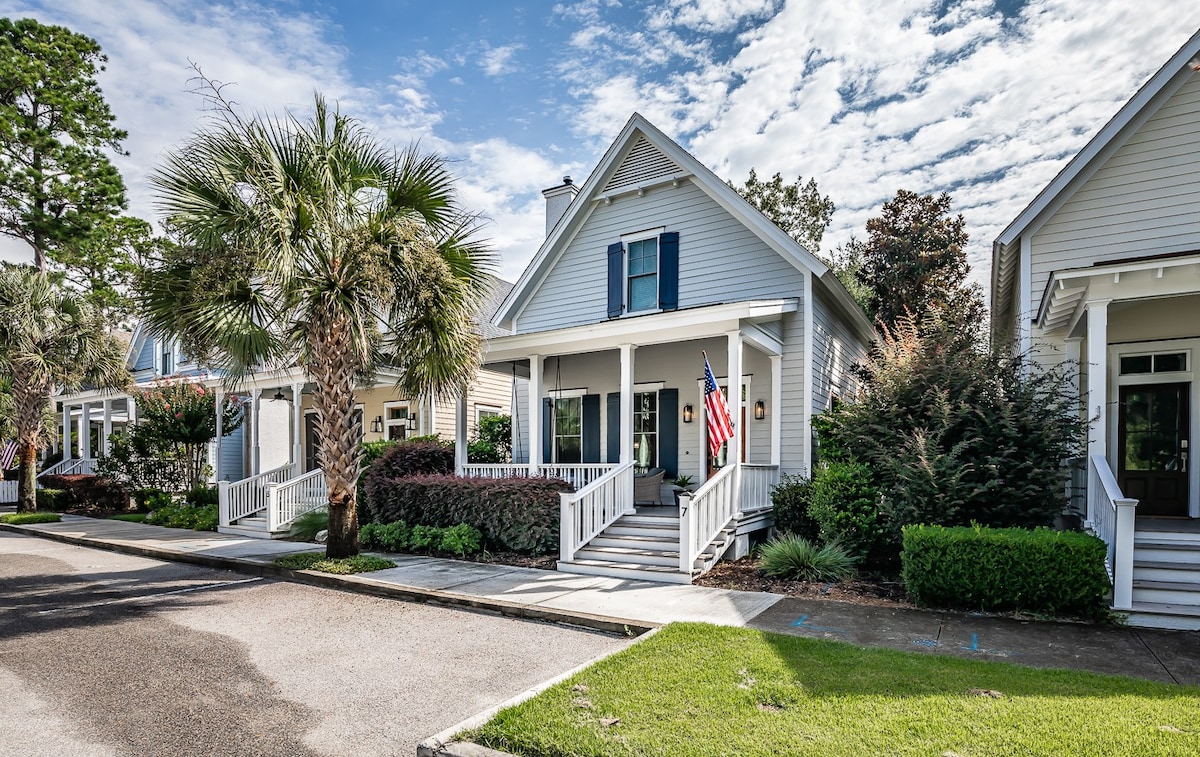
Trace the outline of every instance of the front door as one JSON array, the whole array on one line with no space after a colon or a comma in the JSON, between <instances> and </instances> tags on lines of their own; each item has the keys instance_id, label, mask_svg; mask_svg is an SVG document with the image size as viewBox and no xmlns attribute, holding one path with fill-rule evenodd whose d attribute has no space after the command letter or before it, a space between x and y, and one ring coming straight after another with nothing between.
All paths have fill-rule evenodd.
<instances>
[{"instance_id":1,"label":"front door","mask_svg":"<svg viewBox=\"0 0 1200 757\"><path fill-rule=\"evenodd\" d=\"M1187 479L1189 432L1189 383L1120 386L1119 401L1118 460L1118 484L1125 495L1139 500L1137 511L1139 515L1186 516L1188 512L1188 486Z\"/></svg>"}]
</instances>

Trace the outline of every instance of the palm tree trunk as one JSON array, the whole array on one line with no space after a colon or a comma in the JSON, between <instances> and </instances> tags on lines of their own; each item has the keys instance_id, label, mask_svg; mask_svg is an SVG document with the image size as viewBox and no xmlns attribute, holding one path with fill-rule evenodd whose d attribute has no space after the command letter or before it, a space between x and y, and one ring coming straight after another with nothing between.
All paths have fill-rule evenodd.
<instances>
[{"instance_id":1,"label":"palm tree trunk","mask_svg":"<svg viewBox=\"0 0 1200 757\"><path fill-rule=\"evenodd\" d=\"M17 374L14 378L14 401L17 419L18 452L20 463L20 469L18 481L18 501L17 508L19 512L35 512L37 508L36 503L36 459L44 409L49 400L49 387L37 385L30 386L29 377Z\"/></svg>"},{"instance_id":2,"label":"palm tree trunk","mask_svg":"<svg viewBox=\"0 0 1200 757\"><path fill-rule=\"evenodd\" d=\"M359 421L354 414L355 398L354 390L358 366L350 348L349 319L334 315L324 329L312 323L309 333L312 355L309 370L315 384L313 396L317 411L318 455L326 479L329 507L329 517L326 553L329 558L346 557L358 554L357 484L360 471Z\"/></svg>"}]
</instances>

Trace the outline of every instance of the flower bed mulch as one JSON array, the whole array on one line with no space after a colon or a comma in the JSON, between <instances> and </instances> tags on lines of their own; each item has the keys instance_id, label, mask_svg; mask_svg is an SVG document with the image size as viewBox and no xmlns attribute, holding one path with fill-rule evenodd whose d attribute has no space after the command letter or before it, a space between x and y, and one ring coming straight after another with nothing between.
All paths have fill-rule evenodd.
<instances>
[{"instance_id":1,"label":"flower bed mulch","mask_svg":"<svg viewBox=\"0 0 1200 757\"><path fill-rule=\"evenodd\" d=\"M902 585L897 581L859 579L837 582L808 582L767 576L760 571L757 560L748 557L735 561L723 561L718 563L707 573L692 582L696 585L746 591L768 592L810 599L829 599L864 604L888 606L912 606L906 597Z\"/></svg>"}]
</instances>

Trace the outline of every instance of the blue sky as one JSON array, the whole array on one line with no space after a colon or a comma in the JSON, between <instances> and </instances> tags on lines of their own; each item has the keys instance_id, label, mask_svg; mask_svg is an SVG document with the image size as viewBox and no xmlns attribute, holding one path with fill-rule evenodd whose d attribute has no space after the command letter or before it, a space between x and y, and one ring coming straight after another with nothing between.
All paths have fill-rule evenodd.
<instances>
[{"instance_id":1,"label":"blue sky","mask_svg":"<svg viewBox=\"0 0 1200 757\"><path fill-rule=\"evenodd\" d=\"M633 110L639 111L723 177L742 181L752 166L762 174L814 177L839 207L823 247L828 249L856 234L897 189L950 192L967 221L975 280L986 283L991 240L1178 47L1200 27L1200 4L1135 0L855 0L791 2L780 0L689 0L546 2L366 2L137 0L31 2L0 0L0 14L59 23L97 38L110 59L100 82L128 138L118 163L129 186L132 213L155 217L144 177L163 153L195 130L203 116L198 98L187 93L190 59L213 78L234 83L233 98L248 110L304 109L319 89L398 146L414 140L451 158L465 204L492 219L486 232L501 256L501 274L514 281L542 239L544 208L539 192L567 173L582 181Z\"/></svg>"}]
</instances>

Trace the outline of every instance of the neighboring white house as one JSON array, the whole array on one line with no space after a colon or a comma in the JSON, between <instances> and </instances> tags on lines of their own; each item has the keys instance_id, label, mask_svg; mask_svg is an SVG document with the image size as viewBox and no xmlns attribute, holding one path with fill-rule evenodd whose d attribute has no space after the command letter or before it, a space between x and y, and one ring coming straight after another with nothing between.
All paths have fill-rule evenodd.
<instances>
[{"instance_id":1,"label":"neighboring white house","mask_svg":"<svg viewBox=\"0 0 1200 757\"><path fill-rule=\"evenodd\" d=\"M221 494L220 532L264 536L285 536L293 519L305 510L325 504L324 479L317 468L315 422L312 388L299 367L259 371L229 389L221 373L212 371L183 355L175 341L154 336L139 325L132 336L127 362L137 388L148 388L165 379L184 378L202 382L222 396L227 390L239 396L245 408L245 421L237 430L214 441L209 454ZM108 448L109 435L136 420L136 402L129 394L100 391L85 391L58 397L64 460L43 473L93 473L97 457ZM382 369L373 384L356 389L364 442L401 438L435 433L450 441L456 437L456 402L404 398L395 388L396 373ZM509 414L520 380L482 371L467 392L464 435L474 435L478 419L489 414ZM497 279L480 312L491 315L512 286ZM485 337L502 333L484 316L480 327Z\"/></svg>"},{"instance_id":2,"label":"neighboring white house","mask_svg":"<svg viewBox=\"0 0 1200 757\"><path fill-rule=\"evenodd\" d=\"M735 536L770 526L770 490L782 473L808 472L814 457L813 415L826 409L833 396L856 391L849 367L863 356L874 334L869 321L832 272L698 161L640 115L633 115L582 187L569 181L547 190L547 238L497 312L494 324L513 333L488 340L484 369L528 379L528 396L514 414L516 466L466 466L460 452L462 470L477 475L554 475L572 480L579 490L563 498L560 570L686 582L721 555ZM708 453L703 385L703 351L729 400L736 434L717 456ZM699 487L676 506L670 481L688 475Z\"/></svg>"},{"instance_id":3,"label":"neighboring white house","mask_svg":"<svg viewBox=\"0 0 1200 757\"><path fill-rule=\"evenodd\" d=\"M1132 624L1200 628L1200 468L1189 454L1189 442L1200 437L1200 226L1200 32L1161 68L993 243L992 339L1029 353L1041 364L1076 364L1086 417L1090 419L1086 521L1109 543L1115 608L1130 611Z\"/></svg>"}]
</instances>

